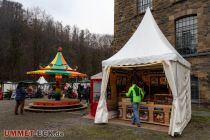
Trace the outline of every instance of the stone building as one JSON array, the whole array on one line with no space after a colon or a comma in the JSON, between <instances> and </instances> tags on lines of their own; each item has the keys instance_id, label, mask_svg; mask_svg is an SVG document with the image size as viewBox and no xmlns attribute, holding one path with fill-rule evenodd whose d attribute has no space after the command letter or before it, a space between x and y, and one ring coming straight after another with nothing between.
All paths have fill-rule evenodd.
<instances>
[{"instance_id":1,"label":"stone building","mask_svg":"<svg viewBox=\"0 0 210 140\"><path fill-rule=\"evenodd\" d=\"M156 21L162 31L169 41L176 49L180 54L192 64L191 79L191 85L192 101L197 102L199 101L204 102L210 102L210 0L115 0L115 5L114 36L113 47L117 52L126 43L135 31L140 23L148 6L149 6Z\"/></svg>"}]
</instances>

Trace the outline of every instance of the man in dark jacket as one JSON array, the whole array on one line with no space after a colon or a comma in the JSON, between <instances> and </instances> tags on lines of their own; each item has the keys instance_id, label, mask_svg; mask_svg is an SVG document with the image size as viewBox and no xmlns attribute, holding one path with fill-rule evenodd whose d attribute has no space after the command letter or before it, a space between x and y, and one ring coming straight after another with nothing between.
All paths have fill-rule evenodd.
<instances>
[{"instance_id":1,"label":"man in dark jacket","mask_svg":"<svg viewBox=\"0 0 210 140\"><path fill-rule=\"evenodd\" d=\"M78 98L80 101L80 103L82 99L82 95L84 88L80 83L78 86L77 92L78 94Z\"/></svg>"},{"instance_id":2,"label":"man in dark jacket","mask_svg":"<svg viewBox=\"0 0 210 140\"><path fill-rule=\"evenodd\" d=\"M18 115L18 109L20 105L20 113L23 114L24 104L25 100L26 92L24 88L24 83L22 82L20 82L17 87L16 90L16 98L15 96L16 102L15 111L15 115Z\"/></svg>"}]
</instances>

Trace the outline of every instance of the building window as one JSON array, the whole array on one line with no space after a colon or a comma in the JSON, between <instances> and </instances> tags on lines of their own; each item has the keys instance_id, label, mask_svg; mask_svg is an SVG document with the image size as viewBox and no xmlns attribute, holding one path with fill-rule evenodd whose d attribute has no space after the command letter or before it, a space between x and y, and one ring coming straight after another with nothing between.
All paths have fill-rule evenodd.
<instances>
[{"instance_id":1,"label":"building window","mask_svg":"<svg viewBox=\"0 0 210 140\"><path fill-rule=\"evenodd\" d=\"M197 16L190 16L188 17L187 17L176 20L176 48L179 53L183 55L188 55L197 53L198 36L197 33Z\"/></svg>"},{"instance_id":2,"label":"building window","mask_svg":"<svg viewBox=\"0 0 210 140\"><path fill-rule=\"evenodd\" d=\"M198 101L199 97L199 82L198 78L199 77L191 76L191 96L192 102L194 102Z\"/></svg>"},{"instance_id":3,"label":"building window","mask_svg":"<svg viewBox=\"0 0 210 140\"><path fill-rule=\"evenodd\" d=\"M144 13L149 6L151 10L152 8L152 0L138 0L138 13Z\"/></svg>"}]
</instances>

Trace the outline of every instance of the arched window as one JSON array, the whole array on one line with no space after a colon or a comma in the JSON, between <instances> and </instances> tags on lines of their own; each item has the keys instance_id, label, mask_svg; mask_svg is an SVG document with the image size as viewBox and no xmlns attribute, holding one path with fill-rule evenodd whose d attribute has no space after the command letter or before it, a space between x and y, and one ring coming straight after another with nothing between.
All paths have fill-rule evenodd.
<instances>
[{"instance_id":1,"label":"arched window","mask_svg":"<svg viewBox=\"0 0 210 140\"><path fill-rule=\"evenodd\" d=\"M195 15L191 16L190 16L178 19L177 21L176 19L176 48L180 54L184 55L188 55L197 53L198 36L197 33L197 16Z\"/></svg>"},{"instance_id":2,"label":"arched window","mask_svg":"<svg viewBox=\"0 0 210 140\"><path fill-rule=\"evenodd\" d=\"M151 10L152 8L152 0L140 0L136 1L138 2L137 6L138 4L138 13L144 13L149 6Z\"/></svg>"}]
</instances>

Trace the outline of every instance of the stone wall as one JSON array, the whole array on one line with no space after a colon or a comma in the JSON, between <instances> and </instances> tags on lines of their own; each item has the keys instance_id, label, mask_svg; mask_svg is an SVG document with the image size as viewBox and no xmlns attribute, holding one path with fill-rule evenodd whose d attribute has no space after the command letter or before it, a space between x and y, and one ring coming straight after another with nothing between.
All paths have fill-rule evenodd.
<instances>
[{"instance_id":1,"label":"stone wall","mask_svg":"<svg viewBox=\"0 0 210 140\"><path fill-rule=\"evenodd\" d=\"M185 16L192 15L197 15L198 23L198 45L197 49L198 53L196 56L186 57L187 60L191 62L192 66L192 75L199 77L199 86L200 96L204 102L210 101L210 52L210 0L153 0L153 6L152 13L154 17L160 28L171 44L175 47L175 20ZM114 37L113 46L116 52L122 47L123 47L135 31L140 23L144 15L138 13L137 4L137 0L115 0L115 9L114 32Z\"/></svg>"}]
</instances>

